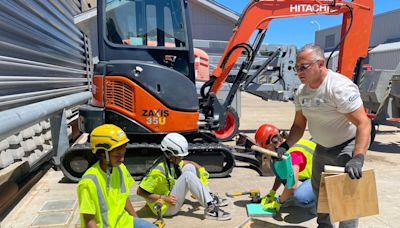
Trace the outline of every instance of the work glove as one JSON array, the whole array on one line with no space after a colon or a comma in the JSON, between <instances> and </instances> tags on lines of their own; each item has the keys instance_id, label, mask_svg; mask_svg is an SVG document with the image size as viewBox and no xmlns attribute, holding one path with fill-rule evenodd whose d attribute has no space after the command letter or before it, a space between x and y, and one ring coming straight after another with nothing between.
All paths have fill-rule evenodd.
<instances>
[{"instance_id":1,"label":"work glove","mask_svg":"<svg viewBox=\"0 0 400 228\"><path fill-rule=\"evenodd\" d=\"M204 167L200 167L197 171L198 172L198 176L201 182L204 186L208 186L209 173L207 171Z\"/></svg>"},{"instance_id":2,"label":"work glove","mask_svg":"<svg viewBox=\"0 0 400 228\"><path fill-rule=\"evenodd\" d=\"M364 161L364 155L362 154L357 154L357 155L347 162L345 166L345 172L348 173L351 179L360 179L362 176L362 168Z\"/></svg>"},{"instance_id":3,"label":"work glove","mask_svg":"<svg viewBox=\"0 0 400 228\"><path fill-rule=\"evenodd\" d=\"M287 151L289 149L289 145L286 142L286 141L282 143L276 150L276 152L278 156L278 160L281 160L283 156Z\"/></svg>"},{"instance_id":4,"label":"work glove","mask_svg":"<svg viewBox=\"0 0 400 228\"><path fill-rule=\"evenodd\" d=\"M272 211L279 212L281 205L280 201L279 203L279 198L275 198L272 202L268 203L269 204L262 205L264 210L268 211Z\"/></svg>"},{"instance_id":5,"label":"work glove","mask_svg":"<svg viewBox=\"0 0 400 228\"><path fill-rule=\"evenodd\" d=\"M286 149L282 147L278 147L276 150L276 152L278 156L278 160L281 160L283 156L286 152L287 150Z\"/></svg>"},{"instance_id":6,"label":"work glove","mask_svg":"<svg viewBox=\"0 0 400 228\"><path fill-rule=\"evenodd\" d=\"M274 201L275 200L275 196L276 192L274 190L270 190L270 192L262 198L261 203L261 205L265 205L270 203Z\"/></svg>"}]
</instances>

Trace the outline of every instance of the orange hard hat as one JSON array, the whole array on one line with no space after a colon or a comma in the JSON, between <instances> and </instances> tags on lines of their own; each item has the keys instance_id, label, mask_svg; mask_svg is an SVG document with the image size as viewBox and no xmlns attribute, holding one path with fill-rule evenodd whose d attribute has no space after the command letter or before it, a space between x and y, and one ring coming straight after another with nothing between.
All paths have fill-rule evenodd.
<instances>
[{"instance_id":1,"label":"orange hard hat","mask_svg":"<svg viewBox=\"0 0 400 228\"><path fill-rule=\"evenodd\" d=\"M280 136L279 129L273 125L269 124L262 124L257 130L255 136L255 140L259 147L266 148L272 145L276 147L280 144L282 140Z\"/></svg>"}]
</instances>

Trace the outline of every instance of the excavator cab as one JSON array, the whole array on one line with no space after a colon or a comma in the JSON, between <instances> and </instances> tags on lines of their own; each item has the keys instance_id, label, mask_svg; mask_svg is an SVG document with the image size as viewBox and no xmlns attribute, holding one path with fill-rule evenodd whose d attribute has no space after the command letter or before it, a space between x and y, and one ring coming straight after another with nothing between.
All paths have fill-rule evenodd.
<instances>
[{"instance_id":1,"label":"excavator cab","mask_svg":"<svg viewBox=\"0 0 400 228\"><path fill-rule=\"evenodd\" d=\"M98 45L99 61L95 66L92 81L92 90L93 96L91 104L80 107L80 129L84 132L89 133L96 127L102 124L109 123L115 124L124 130L130 139L125 159L125 164L134 177L140 178L160 155L159 144L164 136L170 132L178 132L184 135L190 143L189 148L190 154L187 158L204 165L209 171L212 176L225 176L230 173L234 165L234 158L230 149L220 144L211 132L199 130L201 124L199 110L199 101L195 85L194 55L188 11L188 0L102 0L97 2ZM78 180L94 159L90 151L90 145L84 140L84 144L75 144L65 155L62 159L62 170L69 179Z\"/></svg>"},{"instance_id":2,"label":"excavator cab","mask_svg":"<svg viewBox=\"0 0 400 228\"><path fill-rule=\"evenodd\" d=\"M99 113L105 112L103 123L116 123L129 134L163 133L168 132L193 132L198 130L198 100L195 88L194 58L191 34L188 24L186 1L178 0L167 0L163 1L151 0L109 0L105 1L98 1L98 28L99 62L95 67L93 82L94 86L92 105L99 108ZM89 132L99 123L89 126L90 121L86 121L85 131Z\"/></svg>"}]
</instances>

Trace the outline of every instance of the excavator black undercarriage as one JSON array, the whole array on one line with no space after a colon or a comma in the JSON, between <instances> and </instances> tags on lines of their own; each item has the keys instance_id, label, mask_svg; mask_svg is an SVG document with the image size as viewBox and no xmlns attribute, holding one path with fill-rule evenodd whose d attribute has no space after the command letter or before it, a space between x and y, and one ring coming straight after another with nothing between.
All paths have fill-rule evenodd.
<instances>
[{"instance_id":1,"label":"excavator black undercarriage","mask_svg":"<svg viewBox=\"0 0 400 228\"><path fill-rule=\"evenodd\" d=\"M186 135L184 136L192 143L189 143L189 154L184 160L191 160L203 165L207 169L210 174L210 177L227 177L231 172L235 165L235 159L233 155L233 148L214 141L212 137L201 133L195 137ZM141 139L142 142L131 142L127 144L127 150L124 163L135 180L140 180L146 172L162 155L160 148L160 144L154 142L157 137L151 136L153 140L147 140ZM78 181L79 179L90 165L94 164L98 159L92 153L90 149L90 144L87 140L87 134L82 137L71 147L69 151L62 159L61 170L66 174L67 178L73 181Z\"/></svg>"}]
</instances>

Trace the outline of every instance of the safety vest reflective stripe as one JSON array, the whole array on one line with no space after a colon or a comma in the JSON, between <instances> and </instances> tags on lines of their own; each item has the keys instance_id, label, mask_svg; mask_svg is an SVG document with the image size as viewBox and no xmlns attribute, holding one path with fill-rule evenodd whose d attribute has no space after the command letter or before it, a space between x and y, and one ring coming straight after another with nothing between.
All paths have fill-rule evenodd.
<instances>
[{"instance_id":1,"label":"safety vest reflective stripe","mask_svg":"<svg viewBox=\"0 0 400 228\"><path fill-rule=\"evenodd\" d=\"M165 176L166 174L164 167L160 166L162 165L161 164L157 165L154 169L160 170Z\"/></svg>"},{"instance_id":2,"label":"safety vest reflective stripe","mask_svg":"<svg viewBox=\"0 0 400 228\"><path fill-rule=\"evenodd\" d=\"M316 145L315 143L309 140L304 139L300 139L297 143L288 150L288 154L295 151L299 151L303 153L303 154L306 158L307 162L305 168L298 175L299 180L303 180L311 178L312 166L312 161L313 153L315 149Z\"/></svg>"},{"instance_id":3,"label":"safety vest reflective stripe","mask_svg":"<svg viewBox=\"0 0 400 228\"><path fill-rule=\"evenodd\" d=\"M108 213L106 201L104 196L97 178L94 174L88 174L84 176L83 175L82 179L88 179L92 180L96 187L96 189L98 197L98 201L100 206L100 210L102 219L103 228L107 228L108 226Z\"/></svg>"},{"instance_id":4,"label":"safety vest reflective stripe","mask_svg":"<svg viewBox=\"0 0 400 228\"><path fill-rule=\"evenodd\" d=\"M313 154L313 151L315 151L311 148L305 145L297 144L295 144L291 149L293 148L295 151L296 146L298 148L302 148L307 152L311 154Z\"/></svg>"},{"instance_id":5,"label":"safety vest reflective stripe","mask_svg":"<svg viewBox=\"0 0 400 228\"><path fill-rule=\"evenodd\" d=\"M126 191L126 187L123 174L122 169L121 170L120 166L117 166L119 171L120 183L120 185L121 193L125 193Z\"/></svg>"},{"instance_id":6,"label":"safety vest reflective stripe","mask_svg":"<svg viewBox=\"0 0 400 228\"><path fill-rule=\"evenodd\" d=\"M152 169L156 169L160 171L166 176L167 174L164 167L165 166L164 163L160 163L155 167ZM179 163L179 167L182 169L184 165L184 162L182 161Z\"/></svg>"},{"instance_id":7,"label":"safety vest reflective stripe","mask_svg":"<svg viewBox=\"0 0 400 228\"><path fill-rule=\"evenodd\" d=\"M107 228L108 226L108 213L106 201L104 196L97 178L96 175L92 174L88 174L84 176L83 175L82 179L88 179L92 180L95 185L98 197L98 201L100 206L100 210L103 223L103 228ZM119 165L118 167L120 182L120 187L121 193L126 193L126 187L123 172ZM120 214L117 220L119 220L119 219L121 215Z\"/></svg>"}]
</instances>

